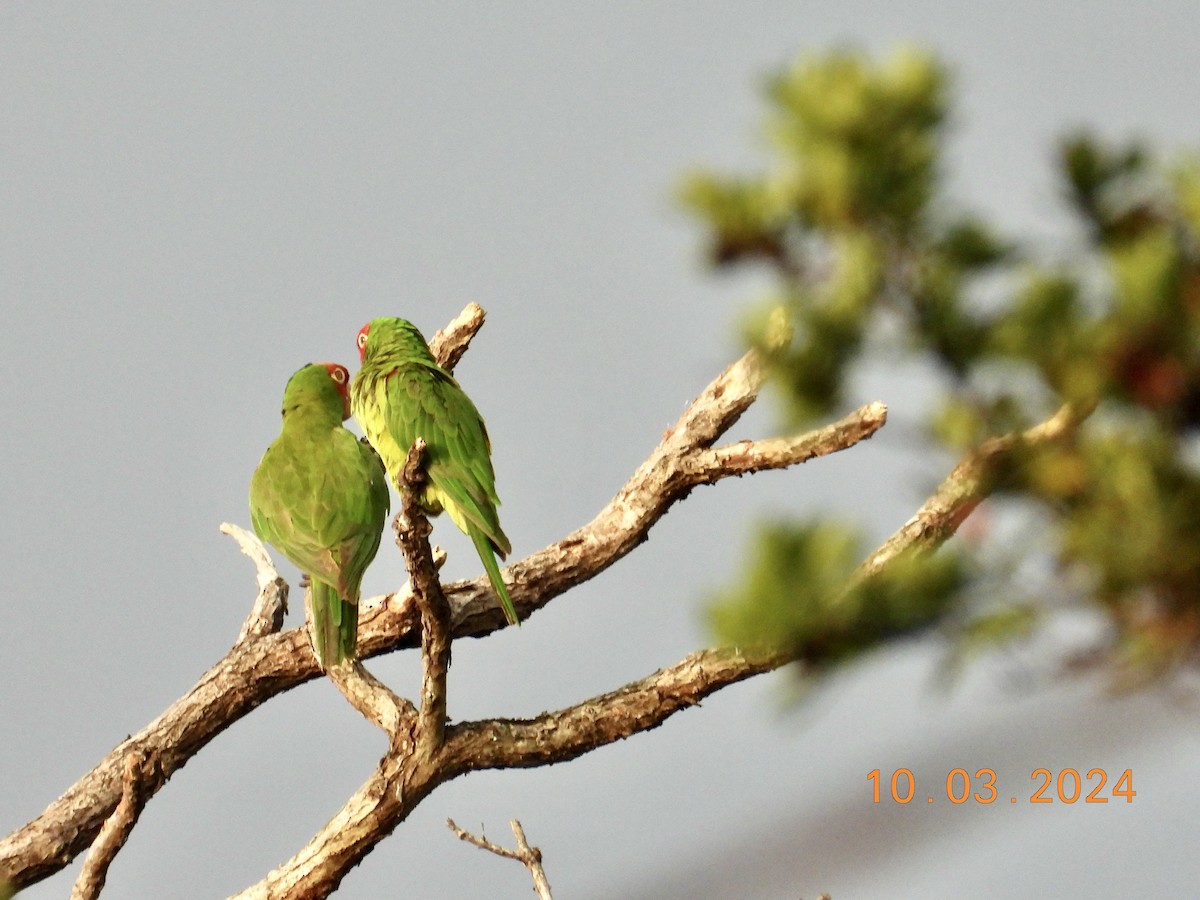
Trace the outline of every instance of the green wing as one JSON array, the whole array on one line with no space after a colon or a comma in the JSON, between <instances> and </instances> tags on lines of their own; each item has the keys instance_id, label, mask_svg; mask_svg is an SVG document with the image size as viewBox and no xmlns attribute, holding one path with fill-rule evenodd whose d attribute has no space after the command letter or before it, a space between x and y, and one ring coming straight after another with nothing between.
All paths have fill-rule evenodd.
<instances>
[{"instance_id":1,"label":"green wing","mask_svg":"<svg viewBox=\"0 0 1200 900\"><path fill-rule=\"evenodd\" d=\"M423 501L433 514L444 508L460 529L469 534L472 526L484 535L501 558L511 551L511 543L500 526L497 509L500 502L496 492L490 444L485 425L475 406L452 377L442 371L418 365L400 367L388 377L384 415L386 427L398 446L407 449L419 435L426 443L425 468L429 481Z\"/></svg>"},{"instance_id":2,"label":"green wing","mask_svg":"<svg viewBox=\"0 0 1200 900\"><path fill-rule=\"evenodd\" d=\"M510 624L520 623L495 557L509 554L512 545L500 526L497 509L499 503L486 428L474 404L449 374L423 366L401 366L387 380L386 428L400 447L409 448L419 435L426 441L425 469L429 481L421 501L432 514L444 509L459 528L471 538Z\"/></svg>"},{"instance_id":3,"label":"green wing","mask_svg":"<svg viewBox=\"0 0 1200 900\"><path fill-rule=\"evenodd\" d=\"M370 336L362 347L363 364L354 380L351 392L354 415L399 489L399 478L409 450L418 435L427 442L424 466L428 481L420 502L430 516L445 510L458 527L471 538L510 624L520 624L496 559L511 553L511 544L500 525L497 509L499 504L487 430L477 409L451 375L437 366L418 330L405 320L384 318L370 322Z\"/></svg>"}]
</instances>

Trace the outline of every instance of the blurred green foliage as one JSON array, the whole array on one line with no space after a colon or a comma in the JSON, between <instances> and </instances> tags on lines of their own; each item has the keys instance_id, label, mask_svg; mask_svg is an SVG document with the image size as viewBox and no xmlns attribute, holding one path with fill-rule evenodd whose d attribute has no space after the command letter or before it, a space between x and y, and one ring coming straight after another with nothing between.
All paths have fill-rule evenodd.
<instances>
[{"instance_id":1,"label":"blurred green foliage","mask_svg":"<svg viewBox=\"0 0 1200 900\"><path fill-rule=\"evenodd\" d=\"M809 659L840 660L901 635L942 624L965 642L1022 640L1069 595L1106 619L1102 659L1123 675L1154 676L1196 659L1200 635L1200 152L1167 165L1139 143L1113 147L1082 131L1063 138L1058 151L1062 193L1080 225L1075 251L1054 260L1018 239L1002 237L980 217L959 211L945 195L941 165L950 90L947 70L928 54L904 48L880 63L850 50L803 58L771 80L766 90L769 163L760 173L728 175L694 171L680 185L681 202L705 224L709 261L716 267L752 264L768 267L775 285L741 322L745 342L764 351L788 429L815 422L845 408L848 379L867 348L889 340L899 351L933 360L944 376L930 439L959 453L968 452L989 438L1036 424L1067 402L1091 415L1070 439L1018 452L996 489L1006 497L1037 508L1050 522L1048 537L1029 551L1048 557L1062 596L1024 597L1018 584L1000 592L982 554L957 539L933 556L903 558L867 584L846 588L861 550L852 528L827 522L771 522L756 533L745 573L711 605L713 627L729 643L784 646ZM791 328L791 341L777 340L780 310Z\"/></svg>"},{"instance_id":2,"label":"blurred green foliage","mask_svg":"<svg viewBox=\"0 0 1200 900\"><path fill-rule=\"evenodd\" d=\"M966 574L958 556L940 555L930 561L903 555L876 578L848 587L863 547L848 529L827 523L771 522L762 524L754 535L746 578L712 609L713 624L728 642L745 647L776 644L778 636L787 635L787 646L801 659L817 664L837 662L892 638L918 633L941 619L964 583Z\"/></svg>"}]
</instances>

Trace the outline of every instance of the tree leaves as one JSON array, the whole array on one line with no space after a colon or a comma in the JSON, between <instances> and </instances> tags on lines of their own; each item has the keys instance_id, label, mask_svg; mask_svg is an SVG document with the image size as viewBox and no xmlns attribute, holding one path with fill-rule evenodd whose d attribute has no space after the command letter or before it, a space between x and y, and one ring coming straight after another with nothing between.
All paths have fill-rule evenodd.
<instances>
[{"instance_id":1,"label":"tree leaves","mask_svg":"<svg viewBox=\"0 0 1200 900\"><path fill-rule=\"evenodd\" d=\"M713 264L765 263L777 285L743 321L744 341L764 350L788 426L820 420L856 400L847 389L867 347L932 362L946 374L929 437L944 446L964 453L991 437L1025 428L1066 403L1094 412L1086 429L1072 440L1018 453L997 486L1010 498L1050 511L1052 540L1035 549L1059 573L1061 593L1101 609L1111 626L1099 658L1158 674L1200 650L1200 478L1196 431L1200 423L1200 153L1165 165L1141 142L1111 145L1078 130L1058 146L1063 195L1077 216L1081 236L1073 251L1053 258L1039 245L1002 236L987 221L946 198L940 169L950 82L946 69L929 55L906 48L882 63L848 50L802 58L770 80L766 92L770 159L761 174L691 174L681 198L706 227ZM996 583L986 566L910 559L910 571L884 593L842 591L857 547L840 525L776 521L761 527L743 575L713 608L713 624L727 641L777 640L795 648L823 636L848 653L947 616L966 620L988 605L967 587ZM794 337L785 343L767 341L768 310L782 311ZM926 605L905 591L928 576ZM1019 640L1032 632L1024 627L989 631ZM1021 624L1047 620L1022 606ZM984 559L987 533L970 552Z\"/></svg>"}]
</instances>

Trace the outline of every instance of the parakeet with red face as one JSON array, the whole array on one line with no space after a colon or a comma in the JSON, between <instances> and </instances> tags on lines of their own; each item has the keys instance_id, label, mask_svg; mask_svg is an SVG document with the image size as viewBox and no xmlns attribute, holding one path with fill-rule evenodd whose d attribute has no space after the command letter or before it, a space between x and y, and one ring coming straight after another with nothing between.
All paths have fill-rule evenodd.
<instances>
[{"instance_id":1,"label":"parakeet with red face","mask_svg":"<svg viewBox=\"0 0 1200 900\"><path fill-rule=\"evenodd\" d=\"M350 415L348 370L335 362L303 366L289 379L282 398L282 430L266 451L250 482L251 521L258 536L278 549L312 581L307 600L310 637L316 657L324 670L356 656L358 609L362 576L377 552L390 503L385 472L378 455L341 424Z\"/></svg>"},{"instance_id":2,"label":"parakeet with red face","mask_svg":"<svg viewBox=\"0 0 1200 900\"><path fill-rule=\"evenodd\" d=\"M362 364L351 386L353 414L398 488L407 453L418 436L425 440L424 470L428 479L419 499L423 509L431 516L445 510L461 531L470 536L510 624L520 624L496 557L505 558L512 546L500 526L490 441L481 415L454 378L437 364L420 330L404 319L386 317L374 319L360 330L357 341Z\"/></svg>"}]
</instances>

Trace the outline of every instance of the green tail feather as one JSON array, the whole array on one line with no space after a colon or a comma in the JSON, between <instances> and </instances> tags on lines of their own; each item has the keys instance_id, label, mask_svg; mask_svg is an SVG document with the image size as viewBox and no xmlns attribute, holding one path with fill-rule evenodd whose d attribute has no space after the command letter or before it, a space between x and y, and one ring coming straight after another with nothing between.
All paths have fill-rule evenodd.
<instances>
[{"instance_id":1,"label":"green tail feather","mask_svg":"<svg viewBox=\"0 0 1200 900\"><path fill-rule=\"evenodd\" d=\"M341 599L332 587L315 580L306 595L306 604L309 614L309 632L315 654L323 669L327 670L345 660L356 658L358 606Z\"/></svg>"},{"instance_id":2,"label":"green tail feather","mask_svg":"<svg viewBox=\"0 0 1200 900\"><path fill-rule=\"evenodd\" d=\"M469 534L488 575L490 581L500 600L506 618L509 624L519 626L520 622L507 588L502 578L493 545L487 536L477 527L472 525L469 530Z\"/></svg>"}]
</instances>

